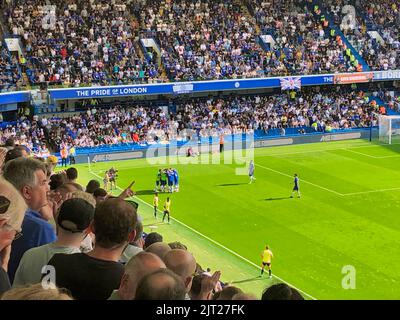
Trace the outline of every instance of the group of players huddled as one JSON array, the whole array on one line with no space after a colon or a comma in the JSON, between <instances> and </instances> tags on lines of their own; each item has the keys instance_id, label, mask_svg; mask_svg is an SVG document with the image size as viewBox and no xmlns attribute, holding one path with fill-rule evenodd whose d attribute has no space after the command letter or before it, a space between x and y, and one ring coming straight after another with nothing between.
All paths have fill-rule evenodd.
<instances>
[{"instance_id":1,"label":"group of players huddled","mask_svg":"<svg viewBox=\"0 0 400 320\"><path fill-rule=\"evenodd\" d=\"M167 168L163 169L159 169L157 175L156 179L155 192L168 192L170 193L175 192L179 192L179 176L177 170L173 168Z\"/></svg>"},{"instance_id":2,"label":"group of players huddled","mask_svg":"<svg viewBox=\"0 0 400 320\"><path fill-rule=\"evenodd\" d=\"M118 176L118 170L113 167L106 171L103 180L104 188L107 192L109 190L109 186L111 191L114 189L117 189L116 183L116 179Z\"/></svg>"}]
</instances>

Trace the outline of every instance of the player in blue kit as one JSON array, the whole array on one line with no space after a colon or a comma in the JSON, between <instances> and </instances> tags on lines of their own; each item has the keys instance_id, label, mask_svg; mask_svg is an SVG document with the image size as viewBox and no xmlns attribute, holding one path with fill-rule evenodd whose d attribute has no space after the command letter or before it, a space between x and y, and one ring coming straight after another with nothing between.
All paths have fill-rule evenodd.
<instances>
[{"instance_id":1,"label":"player in blue kit","mask_svg":"<svg viewBox=\"0 0 400 320\"><path fill-rule=\"evenodd\" d=\"M173 172L174 184L174 190L175 192L179 192L179 177L178 173L176 169L173 169L172 172Z\"/></svg>"},{"instance_id":2,"label":"player in blue kit","mask_svg":"<svg viewBox=\"0 0 400 320\"><path fill-rule=\"evenodd\" d=\"M249 164L249 177L250 179L249 184L250 184L257 179L254 176L255 167L254 162L252 159Z\"/></svg>"},{"instance_id":3,"label":"player in blue kit","mask_svg":"<svg viewBox=\"0 0 400 320\"><path fill-rule=\"evenodd\" d=\"M173 192L174 178L174 176L172 168L170 168L166 170L167 174L168 186L168 192L171 193Z\"/></svg>"},{"instance_id":4,"label":"player in blue kit","mask_svg":"<svg viewBox=\"0 0 400 320\"><path fill-rule=\"evenodd\" d=\"M294 186L292 192L291 198L293 198L294 192L297 192L298 196L299 199L301 195L301 193L300 195L299 184L299 179L297 175L298 174L294 174Z\"/></svg>"}]
</instances>

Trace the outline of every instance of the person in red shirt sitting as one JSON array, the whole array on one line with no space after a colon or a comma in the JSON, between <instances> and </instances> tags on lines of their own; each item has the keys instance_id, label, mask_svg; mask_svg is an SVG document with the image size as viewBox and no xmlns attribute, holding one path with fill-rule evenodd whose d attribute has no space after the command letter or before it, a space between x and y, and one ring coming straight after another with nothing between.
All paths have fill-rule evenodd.
<instances>
[{"instance_id":1,"label":"person in red shirt sitting","mask_svg":"<svg viewBox=\"0 0 400 320\"><path fill-rule=\"evenodd\" d=\"M60 53L64 60L65 58L66 60L67 54L68 56L66 48L64 47L63 47L60 52Z\"/></svg>"},{"instance_id":2,"label":"person in red shirt sitting","mask_svg":"<svg viewBox=\"0 0 400 320\"><path fill-rule=\"evenodd\" d=\"M135 143L138 143L139 141L139 135L135 132L134 134L133 132L132 138Z\"/></svg>"}]
</instances>

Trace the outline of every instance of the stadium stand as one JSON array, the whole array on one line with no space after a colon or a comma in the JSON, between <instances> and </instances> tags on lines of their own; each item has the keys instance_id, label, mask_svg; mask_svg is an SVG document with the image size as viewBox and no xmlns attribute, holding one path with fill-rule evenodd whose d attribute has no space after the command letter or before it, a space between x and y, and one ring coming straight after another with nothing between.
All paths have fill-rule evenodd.
<instances>
[{"instance_id":1,"label":"stadium stand","mask_svg":"<svg viewBox=\"0 0 400 320\"><path fill-rule=\"evenodd\" d=\"M45 6L47 2L36 0L27 1L13 1L13 5L5 11L8 26L14 36L21 36L31 67L27 73L32 84L49 83L76 86L83 84L116 84L146 82L159 77L158 65L152 61L148 61L138 53L137 34L137 27L128 7L124 1L115 1L110 4L103 1L92 1L88 3L72 1L52 1L56 9L57 22L52 26L46 27L44 33L41 28L43 19L49 14Z\"/></svg>"},{"instance_id":2,"label":"stadium stand","mask_svg":"<svg viewBox=\"0 0 400 320\"><path fill-rule=\"evenodd\" d=\"M32 122L26 119L16 125L6 125L0 132L0 141L4 142L11 136L20 144L24 144L41 154L48 154L48 148L57 153L64 146L76 145L78 154L95 153L101 150L117 151L137 149L141 147L159 143L168 143L172 141L187 141L187 130L192 130L193 139L206 140L210 137L217 137L222 133L226 135L237 135L256 132L256 136L275 135L282 134L280 129L285 128L285 134L296 134L303 129L304 133L321 132L328 132L347 129L369 127L371 110L379 111L376 101L363 92L355 92L343 93L327 90L323 92L306 91L300 94L295 93L276 95L237 96L220 98L196 99L176 103L176 113L166 112L160 108L147 107L135 102L123 106L116 104L112 107L98 107L72 116L64 117L56 116L48 118L44 115L40 120L37 115ZM377 125L377 118L374 114L373 125Z\"/></svg>"},{"instance_id":3,"label":"stadium stand","mask_svg":"<svg viewBox=\"0 0 400 320\"><path fill-rule=\"evenodd\" d=\"M370 1L366 4L358 1L349 1L343 0L339 1L323 1L327 11L333 18L336 25L341 25L341 8L345 5L354 5L357 13L354 25L350 29L346 25L342 26L347 37L371 68L373 70L384 70L397 69L400 65L400 55L399 28L400 22L399 7L399 3L395 1Z\"/></svg>"},{"instance_id":4,"label":"stadium stand","mask_svg":"<svg viewBox=\"0 0 400 320\"><path fill-rule=\"evenodd\" d=\"M18 59L10 54L8 50L5 45L0 42L0 57L0 91L8 91L15 90L20 79L21 79L21 75L20 70L18 64Z\"/></svg>"},{"instance_id":5,"label":"stadium stand","mask_svg":"<svg viewBox=\"0 0 400 320\"><path fill-rule=\"evenodd\" d=\"M264 77L263 66L263 61L266 55L256 40L253 17L245 15L242 8L237 1L202 1L187 3L183 1L170 1L159 0L147 2L139 15L142 29L148 31L158 39L161 47L164 64L170 79L175 81L184 80L195 80L220 79L246 77Z\"/></svg>"},{"instance_id":6,"label":"stadium stand","mask_svg":"<svg viewBox=\"0 0 400 320\"><path fill-rule=\"evenodd\" d=\"M347 72L394 69L399 66L398 15L398 4L391 1L373 1L366 7L356 1L279 1L269 2L261 0L252 1L246 0L212 1L206 0L195 2L159 0L151 1L114 1L108 4L98 0L85 3L73 1L53 1L57 21L54 26L46 25L44 32L41 27L50 15L46 1L36 0L22 1L16 0L4 8L4 19L10 35L21 38L27 63L21 64L31 84L73 86L164 82L167 74L169 81L187 81L238 78L249 78L288 75ZM347 3L354 4L358 12L355 29L343 29L340 8ZM2 85L13 85L19 78L16 61L10 61L10 66L2 80ZM153 50L148 51L143 45L142 40L153 39L157 43L161 57ZM373 36L370 31L377 31L380 36ZM271 37L269 41L263 40L265 36ZM2 65L6 52L2 52Z\"/></svg>"},{"instance_id":7,"label":"stadium stand","mask_svg":"<svg viewBox=\"0 0 400 320\"><path fill-rule=\"evenodd\" d=\"M334 28L320 11L314 10L308 1L280 1L268 2L259 0L257 1L247 1L247 4L254 15L264 34L270 36L274 39L275 44L270 50L270 56L267 60L266 66L271 73L279 75L292 74L311 74L350 71L357 71L357 64L352 63L348 55L346 55L346 47L344 43L343 38L336 34Z\"/></svg>"}]
</instances>

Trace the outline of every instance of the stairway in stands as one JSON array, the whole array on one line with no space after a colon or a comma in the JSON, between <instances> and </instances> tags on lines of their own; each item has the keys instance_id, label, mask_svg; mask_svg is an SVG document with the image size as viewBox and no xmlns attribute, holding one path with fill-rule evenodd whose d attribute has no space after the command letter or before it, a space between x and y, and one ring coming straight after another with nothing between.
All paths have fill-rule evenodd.
<instances>
[{"instance_id":1,"label":"stairway in stands","mask_svg":"<svg viewBox=\"0 0 400 320\"><path fill-rule=\"evenodd\" d=\"M5 20L3 15L1 13L0 18L0 41L8 37L13 37L11 32ZM21 76L22 80L22 85L24 89L31 90L31 87L29 79L25 71L23 73L20 65L18 65L19 72ZM24 45L23 46L22 41L20 41L20 46L24 57L27 58L27 56ZM26 67L28 65L29 61L30 60L26 59L27 61Z\"/></svg>"},{"instance_id":2,"label":"stairway in stands","mask_svg":"<svg viewBox=\"0 0 400 320\"><path fill-rule=\"evenodd\" d=\"M141 45L140 44L140 33L138 32L134 42L134 46L135 50L139 57L141 59L145 60L146 58ZM136 30L142 30L144 26L142 25L141 24L138 18L138 17L133 14L131 14L131 25L135 27L133 28ZM161 63L159 65L158 70L161 71L161 78L164 79L168 79L167 74L161 59Z\"/></svg>"},{"instance_id":3,"label":"stairway in stands","mask_svg":"<svg viewBox=\"0 0 400 320\"><path fill-rule=\"evenodd\" d=\"M254 28L255 32L255 36L257 37L261 34L261 30L254 17L253 16L250 12L246 3L246 0L235 0L233 1L235 5L240 6L242 15L247 18L247 20Z\"/></svg>"},{"instance_id":4,"label":"stairway in stands","mask_svg":"<svg viewBox=\"0 0 400 320\"><path fill-rule=\"evenodd\" d=\"M26 73L27 72L22 72L22 76L23 82L24 87L28 90L31 90L31 87L29 79Z\"/></svg>"},{"instance_id":5,"label":"stairway in stands","mask_svg":"<svg viewBox=\"0 0 400 320\"><path fill-rule=\"evenodd\" d=\"M361 65L362 67L362 71L369 71L371 70L369 66L356 49L349 40L343 33L338 25L336 25L332 17L329 13L322 9L322 6L320 5L320 1L314 0L308 4L308 8L313 12L313 8L317 5L321 11L321 15L324 15L326 19L329 23L330 28L334 29L336 35L339 35L343 42L346 46L348 48L352 51L351 52Z\"/></svg>"}]
</instances>

